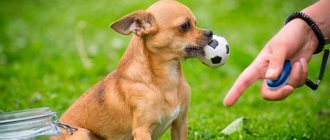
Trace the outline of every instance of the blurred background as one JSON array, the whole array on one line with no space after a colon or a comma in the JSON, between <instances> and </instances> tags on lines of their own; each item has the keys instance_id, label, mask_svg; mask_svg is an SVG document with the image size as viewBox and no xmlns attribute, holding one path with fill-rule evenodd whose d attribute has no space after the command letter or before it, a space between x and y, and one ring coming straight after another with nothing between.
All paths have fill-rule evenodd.
<instances>
[{"instance_id":1,"label":"blurred background","mask_svg":"<svg viewBox=\"0 0 330 140\"><path fill-rule=\"evenodd\" d=\"M59 116L81 95L104 77L111 71L115 69L132 36L120 35L109 28L110 23L129 13L139 9L145 9L156 1L152 0L102 0L96 1L58 0L7 0L0 2L0 112L10 111L48 106L53 110L57 111ZM306 87L299 88L286 100L278 102L271 102L263 100L260 95L260 81L250 87L232 108L223 107L222 100L240 73L251 63L263 46L283 25L285 19L291 12L299 11L316 1L310 0L295 0L287 1L269 0L265 1L255 0L210 0L206 1L194 0L182 0L181 2L189 7L197 18L197 25L203 28L212 29L215 33L225 36L231 47L231 52L229 60L224 66L216 69L209 68L201 63L196 59L188 59L182 63L186 78L192 89L192 96L189 113L189 128L188 139L196 140L207 139L330 139L330 100L329 91L330 79L329 64L320 87L317 91L313 91ZM219 132L238 117L244 117L244 129L228 136ZM314 55L309 65L309 78L316 80L320 66L321 55ZM170 139L169 131L162 139Z\"/></svg>"}]
</instances>

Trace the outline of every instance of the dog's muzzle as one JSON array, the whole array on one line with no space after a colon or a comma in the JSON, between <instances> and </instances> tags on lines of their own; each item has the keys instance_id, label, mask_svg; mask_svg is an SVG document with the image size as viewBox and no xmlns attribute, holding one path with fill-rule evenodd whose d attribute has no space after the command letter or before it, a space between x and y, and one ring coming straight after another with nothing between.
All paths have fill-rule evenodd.
<instances>
[{"instance_id":1,"label":"dog's muzzle","mask_svg":"<svg viewBox=\"0 0 330 140\"><path fill-rule=\"evenodd\" d=\"M204 56L205 54L204 49L203 51L203 47L193 46L189 46L185 48L186 58L188 58L200 56Z\"/></svg>"}]
</instances>

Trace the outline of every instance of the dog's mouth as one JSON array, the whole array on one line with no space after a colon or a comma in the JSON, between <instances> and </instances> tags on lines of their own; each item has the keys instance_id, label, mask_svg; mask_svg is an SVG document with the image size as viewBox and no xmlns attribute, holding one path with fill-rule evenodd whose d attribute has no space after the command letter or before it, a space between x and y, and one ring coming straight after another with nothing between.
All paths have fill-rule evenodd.
<instances>
[{"instance_id":1,"label":"dog's mouth","mask_svg":"<svg viewBox=\"0 0 330 140\"><path fill-rule=\"evenodd\" d=\"M184 49L186 54L186 58L199 57L204 56L205 54L205 53L202 46L197 46L188 45L188 46L184 48L186 49Z\"/></svg>"},{"instance_id":2,"label":"dog's mouth","mask_svg":"<svg viewBox=\"0 0 330 140\"><path fill-rule=\"evenodd\" d=\"M212 38L212 36L208 37L203 36L203 37L198 38L195 45L190 44L188 45L184 48L185 54L186 55L185 58L200 57L206 56L205 55L204 48L205 44L206 46Z\"/></svg>"}]
</instances>

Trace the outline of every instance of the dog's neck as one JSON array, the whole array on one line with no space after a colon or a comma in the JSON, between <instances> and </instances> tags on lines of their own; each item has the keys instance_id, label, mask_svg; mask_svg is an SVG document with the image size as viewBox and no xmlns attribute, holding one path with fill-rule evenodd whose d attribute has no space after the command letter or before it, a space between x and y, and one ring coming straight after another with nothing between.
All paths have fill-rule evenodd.
<instances>
[{"instance_id":1,"label":"dog's neck","mask_svg":"<svg viewBox=\"0 0 330 140\"><path fill-rule=\"evenodd\" d=\"M167 60L161 55L152 53L150 50L148 50L143 39L134 35L133 37L119 64L117 70L122 77L132 80L145 83L150 83L156 85L162 86L164 88L173 88L174 84L178 84L182 77L180 62L176 60Z\"/></svg>"}]
</instances>

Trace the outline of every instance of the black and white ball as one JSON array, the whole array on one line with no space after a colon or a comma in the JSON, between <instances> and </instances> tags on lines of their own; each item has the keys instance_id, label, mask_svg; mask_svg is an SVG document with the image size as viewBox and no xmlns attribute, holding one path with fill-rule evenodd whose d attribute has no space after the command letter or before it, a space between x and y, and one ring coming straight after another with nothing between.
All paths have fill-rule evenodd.
<instances>
[{"instance_id":1,"label":"black and white ball","mask_svg":"<svg viewBox=\"0 0 330 140\"><path fill-rule=\"evenodd\" d=\"M198 57L201 62L210 67L218 67L223 65L227 62L229 55L229 45L225 38L218 35L214 35L208 44L209 45L204 46L203 49L205 53L205 56L202 56Z\"/></svg>"}]
</instances>

